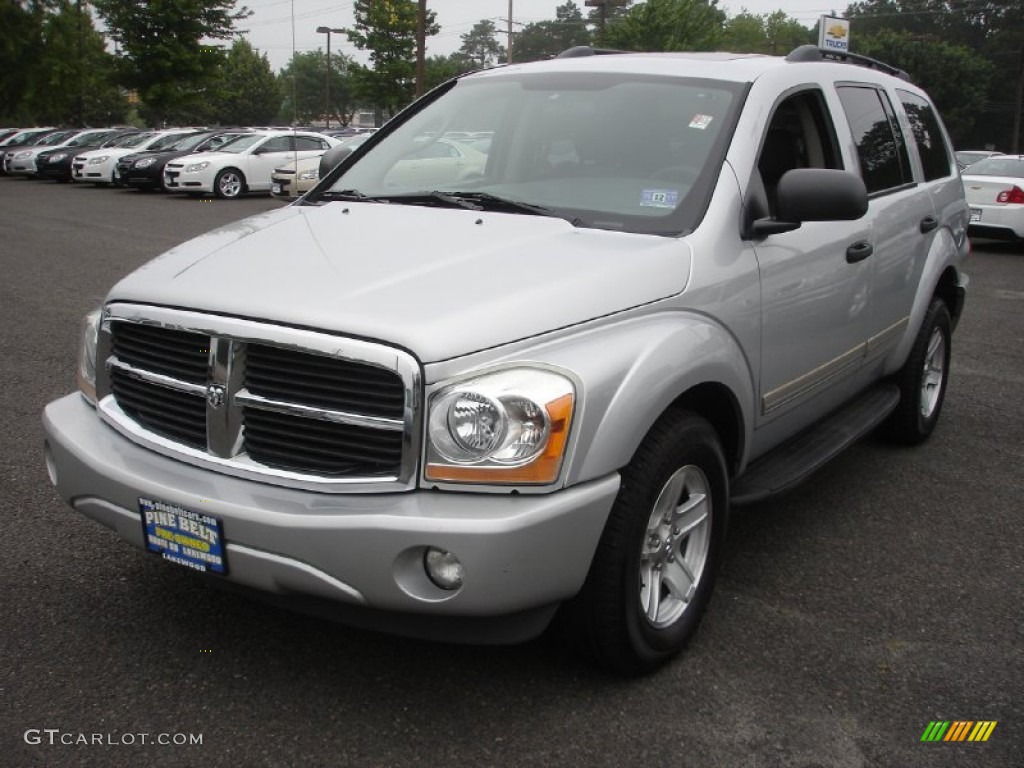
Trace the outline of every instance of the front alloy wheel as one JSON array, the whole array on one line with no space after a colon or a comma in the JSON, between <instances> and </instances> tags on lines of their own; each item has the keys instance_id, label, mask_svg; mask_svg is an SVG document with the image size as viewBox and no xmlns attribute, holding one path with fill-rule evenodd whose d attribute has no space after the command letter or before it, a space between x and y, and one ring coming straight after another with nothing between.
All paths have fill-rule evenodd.
<instances>
[{"instance_id":1,"label":"front alloy wheel","mask_svg":"<svg viewBox=\"0 0 1024 768\"><path fill-rule=\"evenodd\" d=\"M231 199L239 197L242 193L244 189L244 180L240 172L234 169L225 169L218 174L215 181L215 193L217 197L224 199Z\"/></svg>"},{"instance_id":2,"label":"front alloy wheel","mask_svg":"<svg viewBox=\"0 0 1024 768\"><path fill-rule=\"evenodd\" d=\"M728 475L719 435L706 420L687 410L670 410L653 426L621 474L622 482L581 592L562 607L559 619L570 640L595 663L617 672L635 674L654 670L681 650L694 633L710 598L724 545L728 508Z\"/></svg>"},{"instance_id":3,"label":"front alloy wheel","mask_svg":"<svg viewBox=\"0 0 1024 768\"><path fill-rule=\"evenodd\" d=\"M669 627L679 619L692 601L707 562L711 542L710 531L710 489L706 476L698 466L688 464L675 472L662 489L651 513L640 555L639 591L640 605L649 623L657 629Z\"/></svg>"}]
</instances>

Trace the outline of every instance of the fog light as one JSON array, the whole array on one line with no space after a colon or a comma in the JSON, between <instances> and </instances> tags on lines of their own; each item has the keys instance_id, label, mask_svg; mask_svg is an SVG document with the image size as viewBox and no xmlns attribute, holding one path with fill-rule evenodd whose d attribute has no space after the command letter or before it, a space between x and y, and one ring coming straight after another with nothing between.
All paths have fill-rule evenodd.
<instances>
[{"instance_id":1,"label":"fog light","mask_svg":"<svg viewBox=\"0 0 1024 768\"><path fill-rule=\"evenodd\" d=\"M433 547L427 547L424 556L424 568L429 578L434 584L442 589L452 591L460 588L463 584L464 570L463 566L456 556L448 551Z\"/></svg>"}]
</instances>

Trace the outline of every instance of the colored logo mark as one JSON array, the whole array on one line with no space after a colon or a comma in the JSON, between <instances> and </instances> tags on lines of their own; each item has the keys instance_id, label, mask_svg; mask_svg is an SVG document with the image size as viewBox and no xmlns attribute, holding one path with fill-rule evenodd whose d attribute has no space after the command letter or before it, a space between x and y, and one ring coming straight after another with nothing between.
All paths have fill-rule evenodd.
<instances>
[{"instance_id":1,"label":"colored logo mark","mask_svg":"<svg viewBox=\"0 0 1024 768\"><path fill-rule=\"evenodd\" d=\"M940 741L953 742L983 742L988 741L998 721L930 721L919 741L926 742L936 742Z\"/></svg>"}]
</instances>

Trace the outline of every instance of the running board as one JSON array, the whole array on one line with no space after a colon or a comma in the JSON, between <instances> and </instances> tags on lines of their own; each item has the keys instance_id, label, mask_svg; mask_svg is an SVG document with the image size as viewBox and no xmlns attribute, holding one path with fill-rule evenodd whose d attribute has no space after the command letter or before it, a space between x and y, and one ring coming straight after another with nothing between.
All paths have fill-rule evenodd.
<instances>
[{"instance_id":1,"label":"running board","mask_svg":"<svg viewBox=\"0 0 1024 768\"><path fill-rule=\"evenodd\" d=\"M868 391L815 426L776 448L750 465L747 470L734 484L730 500L733 505L750 504L791 489L845 449L878 426L898 406L900 395L896 384L883 384Z\"/></svg>"}]
</instances>

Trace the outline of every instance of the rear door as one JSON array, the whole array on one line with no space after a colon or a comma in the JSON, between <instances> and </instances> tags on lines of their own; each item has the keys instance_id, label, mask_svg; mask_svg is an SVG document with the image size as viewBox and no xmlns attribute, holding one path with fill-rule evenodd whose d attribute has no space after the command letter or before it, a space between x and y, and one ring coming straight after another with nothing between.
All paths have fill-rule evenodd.
<instances>
[{"instance_id":1,"label":"rear door","mask_svg":"<svg viewBox=\"0 0 1024 768\"><path fill-rule=\"evenodd\" d=\"M880 86L866 83L839 83L837 89L857 155L859 170L869 194L869 210L871 255L865 260L871 267L871 288L867 319L866 357L868 361L876 359L895 346L906 332L914 299L930 245L938 227L938 220L931 196L922 190L921 171L912 164L905 133L888 92Z\"/></svg>"}]
</instances>

